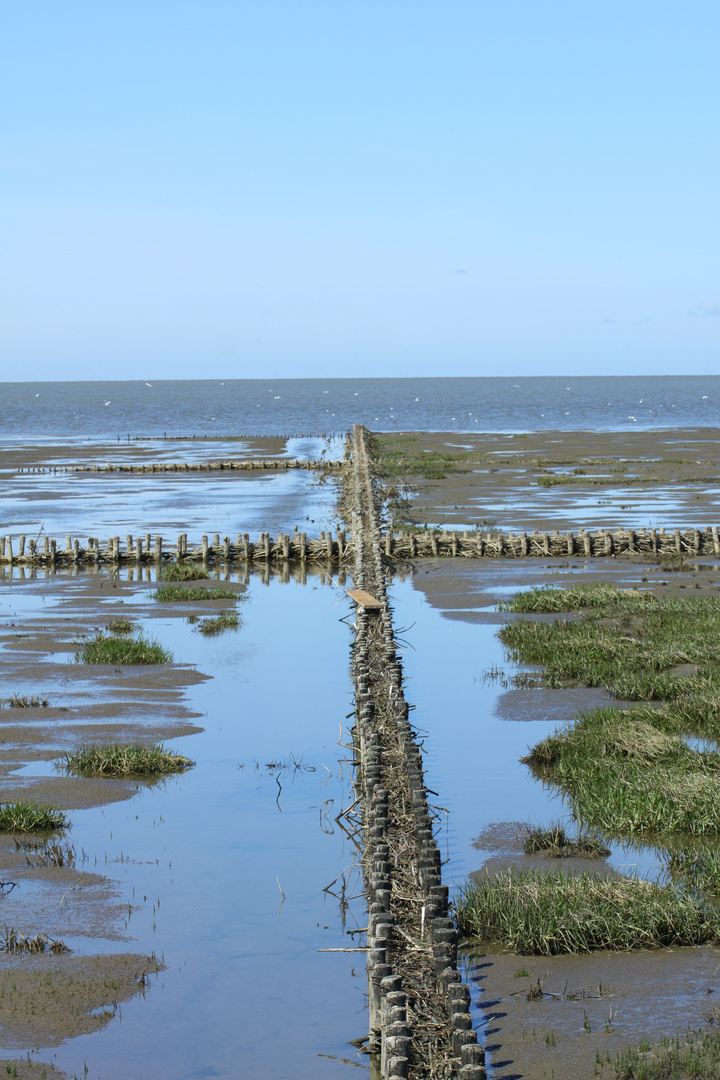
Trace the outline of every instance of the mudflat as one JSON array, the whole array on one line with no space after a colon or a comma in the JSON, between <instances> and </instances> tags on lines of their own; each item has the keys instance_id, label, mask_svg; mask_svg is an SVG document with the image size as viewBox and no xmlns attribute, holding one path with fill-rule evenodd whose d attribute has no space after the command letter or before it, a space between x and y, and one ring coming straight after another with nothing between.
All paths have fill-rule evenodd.
<instances>
[{"instance_id":1,"label":"mudflat","mask_svg":"<svg viewBox=\"0 0 720 1080\"><path fill-rule=\"evenodd\" d=\"M375 447L389 497L388 512L396 525L515 530L572 529L583 527L703 526L720 518L720 430L709 428L690 431L586 432L547 432L507 435L489 434L425 433L377 434Z\"/></svg>"}]
</instances>

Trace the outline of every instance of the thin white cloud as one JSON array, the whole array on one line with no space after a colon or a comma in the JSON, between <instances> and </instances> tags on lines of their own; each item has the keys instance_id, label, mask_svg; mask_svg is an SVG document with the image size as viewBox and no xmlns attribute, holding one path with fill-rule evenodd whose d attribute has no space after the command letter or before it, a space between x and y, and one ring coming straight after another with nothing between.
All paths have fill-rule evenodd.
<instances>
[{"instance_id":1,"label":"thin white cloud","mask_svg":"<svg viewBox=\"0 0 720 1080\"><path fill-rule=\"evenodd\" d=\"M696 309L687 311L688 316L697 317L720 316L720 302L706 300L698 304Z\"/></svg>"}]
</instances>

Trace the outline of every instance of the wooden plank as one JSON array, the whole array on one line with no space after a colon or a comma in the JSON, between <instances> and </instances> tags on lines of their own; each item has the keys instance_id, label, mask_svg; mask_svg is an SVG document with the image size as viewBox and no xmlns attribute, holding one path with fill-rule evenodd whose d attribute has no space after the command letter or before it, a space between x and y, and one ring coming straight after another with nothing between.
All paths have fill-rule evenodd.
<instances>
[{"instance_id":1,"label":"wooden plank","mask_svg":"<svg viewBox=\"0 0 720 1080\"><path fill-rule=\"evenodd\" d=\"M360 606L367 611L379 611L382 607L381 603L374 597L364 590L347 590L347 594Z\"/></svg>"}]
</instances>

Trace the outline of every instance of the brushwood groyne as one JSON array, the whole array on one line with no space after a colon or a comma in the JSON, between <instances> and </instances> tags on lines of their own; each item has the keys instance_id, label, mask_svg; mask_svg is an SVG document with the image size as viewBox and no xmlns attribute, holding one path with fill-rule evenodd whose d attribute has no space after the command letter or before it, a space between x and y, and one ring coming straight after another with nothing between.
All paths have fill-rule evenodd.
<instances>
[{"instance_id":1,"label":"brushwood groyne","mask_svg":"<svg viewBox=\"0 0 720 1080\"><path fill-rule=\"evenodd\" d=\"M441 882L441 855L433 833L438 817L428 800L420 749L409 717L410 707L404 696L402 672L385 585L385 568L372 466L364 428L353 428L352 469L345 477L344 508L354 535L354 584L359 593L352 661L355 692L354 740L357 770L356 783L362 803L365 832L364 871L368 907L367 966L369 1009L369 1048L375 1077L438 1080L459 1076L464 1080L482 1080L486 1076L484 1051L472 1026L469 989L457 971L458 930L450 913L448 887Z\"/></svg>"},{"instance_id":2,"label":"brushwood groyne","mask_svg":"<svg viewBox=\"0 0 720 1080\"><path fill-rule=\"evenodd\" d=\"M206 563L317 562L353 566L356 558L355 536L342 530L321 532L316 538L296 529L292 534L261 532L255 541L245 532L232 537L210 532L189 543L187 532L170 541L157 534L114 536L107 539L16 535L0 535L0 565L61 566L82 564L145 565L177 558ZM444 557L505 559L534 558L602 557L644 555L653 558L671 557L720 556L720 537L717 525L683 530L645 529L551 532L495 533L445 531L397 532L391 529L377 535L385 563Z\"/></svg>"}]
</instances>

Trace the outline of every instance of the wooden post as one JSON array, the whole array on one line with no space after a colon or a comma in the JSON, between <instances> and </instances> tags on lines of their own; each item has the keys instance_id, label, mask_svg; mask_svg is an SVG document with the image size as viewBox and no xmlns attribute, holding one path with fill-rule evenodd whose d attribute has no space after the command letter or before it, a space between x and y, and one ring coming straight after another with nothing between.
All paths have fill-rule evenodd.
<instances>
[{"instance_id":1,"label":"wooden post","mask_svg":"<svg viewBox=\"0 0 720 1080\"><path fill-rule=\"evenodd\" d=\"M224 539L224 559L227 565L230 559L230 539L228 535Z\"/></svg>"},{"instance_id":2,"label":"wooden post","mask_svg":"<svg viewBox=\"0 0 720 1080\"><path fill-rule=\"evenodd\" d=\"M543 553L547 556L551 555L551 548L550 535L547 533L543 533Z\"/></svg>"},{"instance_id":3,"label":"wooden post","mask_svg":"<svg viewBox=\"0 0 720 1080\"><path fill-rule=\"evenodd\" d=\"M628 548L629 552L634 553L637 551L636 539L636 535L635 530L631 529L627 531L628 541Z\"/></svg>"},{"instance_id":4,"label":"wooden post","mask_svg":"<svg viewBox=\"0 0 720 1080\"><path fill-rule=\"evenodd\" d=\"M604 551L606 556L612 555L613 551L613 540L612 533L608 531L604 533Z\"/></svg>"},{"instance_id":5,"label":"wooden post","mask_svg":"<svg viewBox=\"0 0 720 1080\"><path fill-rule=\"evenodd\" d=\"M328 529L326 536L326 549L327 557L328 561L332 561L333 557L334 546L333 541L332 534Z\"/></svg>"},{"instance_id":6,"label":"wooden post","mask_svg":"<svg viewBox=\"0 0 720 1080\"><path fill-rule=\"evenodd\" d=\"M126 537L128 556L132 555L133 547L133 537L129 533Z\"/></svg>"},{"instance_id":7,"label":"wooden post","mask_svg":"<svg viewBox=\"0 0 720 1080\"><path fill-rule=\"evenodd\" d=\"M220 537L219 533L215 533L213 538L213 542L214 554L220 546Z\"/></svg>"},{"instance_id":8,"label":"wooden post","mask_svg":"<svg viewBox=\"0 0 720 1080\"><path fill-rule=\"evenodd\" d=\"M675 544L676 554L681 555L682 553L682 546L681 535L680 530L675 530L674 537L675 535Z\"/></svg>"},{"instance_id":9,"label":"wooden post","mask_svg":"<svg viewBox=\"0 0 720 1080\"><path fill-rule=\"evenodd\" d=\"M145 537L145 549L146 553L149 553L151 549L151 534L147 533Z\"/></svg>"},{"instance_id":10,"label":"wooden post","mask_svg":"<svg viewBox=\"0 0 720 1080\"><path fill-rule=\"evenodd\" d=\"M45 555L48 555L49 553L50 548L49 543L49 537L45 536L44 539L44 551Z\"/></svg>"},{"instance_id":11,"label":"wooden post","mask_svg":"<svg viewBox=\"0 0 720 1080\"><path fill-rule=\"evenodd\" d=\"M583 533L583 540L584 552L585 556L592 556L592 541L590 533Z\"/></svg>"},{"instance_id":12,"label":"wooden post","mask_svg":"<svg viewBox=\"0 0 720 1080\"><path fill-rule=\"evenodd\" d=\"M65 551L70 553L71 549L71 537L68 535L66 535L65 540Z\"/></svg>"},{"instance_id":13,"label":"wooden post","mask_svg":"<svg viewBox=\"0 0 720 1080\"><path fill-rule=\"evenodd\" d=\"M303 565L306 561L307 557L307 535L305 532L301 532L300 537L300 558Z\"/></svg>"},{"instance_id":14,"label":"wooden post","mask_svg":"<svg viewBox=\"0 0 720 1080\"><path fill-rule=\"evenodd\" d=\"M264 545L264 557L266 564L269 564L270 556L270 536L269 532L261 533L261 541ZM265 583L269 585L269 571L268 569L267 579Z\"/></svg>"},{"instance_id":15,"label":"wooden post","mask_svg":"<svg viewBox=\"0 0 720 1080\"><path fill-rule=\"evenodd\" d=\"M208 539L207 535L202 535L202 559L203 563L207 562L208 556Z\"/></svg>"},{"instance_id":16,"label":"wooden post","mask_svg":"<svg viewBox=\"0 0 720 1080\"><path fill-rule=\"evenodd\" d=\"M178 534L177 540L176 553L176 559L179 561L182 557L182 534Z\"/></svg>"},{"instance_id":17,"label":"wooden post","mask_svg":"<svg viewBox=\"0 0 720 1080\"><path fill-rule=\"evenodd\" d=\"M25 552L26 536L22 534L19 538L19 542L18 557L23 557Z\"/></svg>"},{"instance_id":18,"label":"wooden post","mask_svg":"<svg viewBox=\"0 0 720 1080\"><path fill-rule=\"evenodd\" d=\"M575 541L573 533L569 530L566 535L567 535L567 555L573 556L575 552Z\"/></svg>"},{"instance_id":19,"label":"wooden post","mask_svg":"<svg viewBox=\"0 0 720 1080\"><path fill-rule=\"evenodd\" d=\"M720 535L717 526L712 526L712 535L714 547L714 551L715 555L720 555Z\"/></svg>"},{"instance_id":20,"label":"wooden post","mask_svg":"<svg viewBox=\"0 0 720 1080\"><path fill-rule=\"evenodd\" d=\"M653 553L657 553L658 549L658 536L656 528L651 528L651 544Z\"/></svg>"},{"instance_id":21,"label":"wooden post","mask_svg":"<svg viewBox=\"0 0 720 1080\"><path fill-rule=\"evenodd\" d=\"M162 561L162 537L156 534L155 541L155 562L159 565Z\"/></svg>"},{"instance_id":22,"label":"wooden post","mask_svg":"<svg viewBox=\"0 0 720 1080\"><path fill-rule=\"evenodd\" d=\"M243 555L246 565L249 563L250 557L249 534L245 533L242 535Z\"/></svg>"},{"instance_id":23,"label":"wooden post","mask_svg":"<svg viewBox=\"0 0 720 1080\"><path fill-rule=\"evenodd\" d=\"M28 542L28 546L29 556L30 559L34 559L35 553L35 541L32 537Z\"/></svg>"},{"instance_id":24,"label":"wooden post","mask_svg":"<svg viewBox=\"0 0 720 1080\"><path fill-rule=\"evenodd\" d=\"M288 562L290 557L290 538L288 534L282 534L282 556L284 562Z\"/></svg>"},{"instance_id":25,"label":"wooden post","mask_svg":"<svg viewBox=\"0 0 720 1080\"><path fill-rule=\"evenodd\" d=\"M136 557L136 561L138 565L142 565L143 551L143 540L138 537L136 544L136 548L135 553Z\"/></svg>"},{"instance_id":26,"label":"wooden post","mask_svg":"<svg viewBox=\"0 0 720 1080\"><path fill-rule=\"evenodd\" d=\"M528 554L528 538L526 532L522 532L520 535L520 553L521 557L526 557Z\"/></svg>"},{"instance_id":27,"label":"wooden post","mask_svg":"<svg viewBox=\"0 0 720 1080\"><path fill-rule=\"evenodd\" d=\"M5 538L5 553L7 560L12 567L13 564L13 559L12 538L9 534Z\"/></svg>"},{"instance_id":28,"label":"wooden post","mask_svg":"<svg viewBox=\"0 0 720 1080\"><path fill-rule=\"evenodd\" d=\"M702 546L702 542L700 530L696 528L694 531L693 540L693 544L694 554L696 555L700 554Z\"/></svg>"},{"instance_id":29,"label":"wooden post","mask_svg":"<svg viewBox=\"0 0 720 1080\"><path fill-rule=\"evenodd\" d=\"M73 546L73 562L76 566L79 561L79 540L75 539Z\"/></svg>"},{"instance_id":30,"label":"wooden post","mask_svg":"<svg viewBox=\"0 0 720 1080\"><path fill-rule=\"evenodd\" d=\"M56 558L57 552L55 539L50 539L50 562L52 567L54 568L56 563Z\"/></svg>"}]
</instances>

